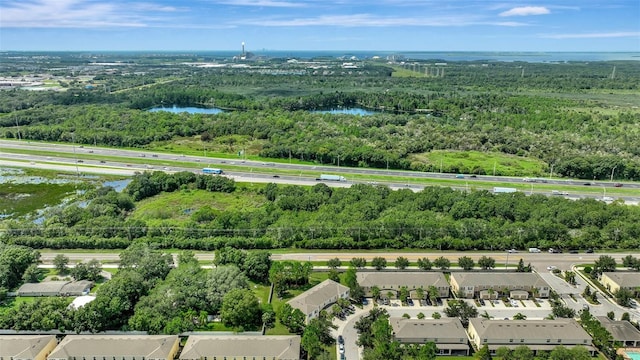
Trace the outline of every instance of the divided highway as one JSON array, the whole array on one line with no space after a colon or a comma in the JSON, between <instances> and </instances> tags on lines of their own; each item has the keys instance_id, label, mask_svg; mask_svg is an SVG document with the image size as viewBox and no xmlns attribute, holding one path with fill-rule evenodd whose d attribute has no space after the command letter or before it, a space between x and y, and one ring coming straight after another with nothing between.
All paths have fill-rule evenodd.
<instances>
[{"instance_id":1,"label":"divided highway","mask_svg":"<svg viewBox=\"0 0 640 360\"><path fill-rule=\"evenodd\" d=\"M164 171L194 171L194 167L218 167L224 169L225 174L239 181L250 182L271 182L307 185L317 183L316 178L321 173L338 173L348 178L348 182L325 182L331 186L349 186L354 183L377 183L373 181L349 179L349 175L357 175L361 178L387 177L390 179L380 182L395 189L407 188L417 192L426 186L417 182L425 179L446 180L453 188L464 189L480 187L473 182L483 182L482 187L489 188L489 182L523 184L523 178L492 176L485 175L474 177L456 178L454 174L432 173L409 171L308 165L224 159L201 156L181 155L133 150L20 141L0 140L0 165L44 168L91 173L103 173L129 175L137 171L155 170ZM575 180L544 179L545 189L535 189L533 185L524 192L551 195L547 185L556 185L558 189L568 186L580 186L587 183L591 184L581 192L565 196L571 199L590 198L613 200L613 196L606 197L607 188L610 192L615 189L613 182L589 182ZM624 188L639 189L638 195L630 196L614 196L629 204L640 203L640 183L624 183ZM39 151L52 155L32 155ZM399 177L407 178L407 181L397 182ZM300 171L299 175L290 175L294 172ZM190 163L189 167L183 167L185 163ZM278 170L288 174L277 174ZM55 153L66 154L59 157ZM10 148L12 152L3 151ZM141 161L149 164L140 164Z\"/></svg>"}]
</instances>

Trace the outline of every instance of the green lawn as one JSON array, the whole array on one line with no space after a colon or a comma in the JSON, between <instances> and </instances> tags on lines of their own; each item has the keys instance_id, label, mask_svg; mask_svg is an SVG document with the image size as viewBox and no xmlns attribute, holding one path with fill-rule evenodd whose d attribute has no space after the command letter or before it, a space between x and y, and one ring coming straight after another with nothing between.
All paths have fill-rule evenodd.
<instances>
[{"instance_id":1,"label":"green lawn","mask_svg":"<svg viewBox=\"0 0 640 360\"><path fill-rule=\"evenodd\" d=\"M493 175L495 165L495 174L505 176L539 176L548 175L547 170L547 164L540 160L495 152L461 151L433 150L432 152L412 155L409 159L421 162L431 164L439 169L441 164L445 172L454 167L460 169L468 169L460 172L463 173L470 173L472 169L477 167L482 169L486 175Z\"/></svg>"}]
</instances>

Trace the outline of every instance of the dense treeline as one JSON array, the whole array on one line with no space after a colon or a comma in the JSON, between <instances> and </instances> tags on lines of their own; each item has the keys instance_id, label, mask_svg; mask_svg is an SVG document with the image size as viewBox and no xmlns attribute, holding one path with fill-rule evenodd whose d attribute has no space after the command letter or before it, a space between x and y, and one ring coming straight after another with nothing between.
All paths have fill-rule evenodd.
<instances>
[{"instance_id":1,"label":"dense treeline","mask_svg":"<svg viewBox=\"0 0 640 360\"><path fill-rule=\"evenodd\" d=\"M522 193L494 195L486 191L463 192L446 188L429 187L418 193L407 190L393 191L383 186L355 185L350 188L331 188L321 183L310 188L269 184L261 190L262 201L247 189L218 193L223 197L233 197L235 205L224 209L214 203L193 209L186 220L177 220L160 211L155 218L135 216L133 198L142 198L156 193L155 189L181 189L185 191L197 191L199 182L195 179L177 187L178 178L189 178L186 174L165 175L145 173L137 176L125 193L118 194L108 189L101 189L89 195L89 203L85 208L74 205L52 210L40 226L24 220L8 221L4 238L5 242L36 247L71 248L123 248L136 239L144 239L165 248L214 250L227 246L239 248L258 249L293 247L319 249L362 248L406 248L467 250L472 249L492 250L529 247L577 249L594 248L636 248L640 246L639 208L615 203L609 205L593 199L569 200L538 195L526 196Z\"/></svg>"},{"instance_id":2,"label":"dense treeline","mask_svg":"<svg viewBox=\"0 0 640 360\"><path fill-rule=\"evenodd\" d=\"M498 152L544 160L558 175L588 179L607 179L615 166L614 177L620 179L640 179L640 136L635 125L640 121L640 114L629 106L638 96L626 91L638 89L640 73L632 62L620 62L552 64L494 63L487 65L472 63L449 63L446 77L392 78L389 66L372 63L350 74L339 67L319 73L306 70L292 74L273 75L253 69L177 69L170 81L159 81L168 75L168 69L159 69L135 79L124 73L98 75L99 89L72 88L63 92L26 92L18 90L0 92L0 133L3 137L127 147L146 147L183 138L199 139L210 143L210 148L233 153L245 148L251 154L274 158L296 158L323 164L340 162L348 166L407 169L426 171L440 170L440 166L426 161L422 155L434 150ZM147 107L173 104L182 106L199 104L237 110L216 115L156 113L144 112ZM363 117L315 114L307 110L355 106L381 110L380 114ZM458 164L445 164L442 171L467 173L490 170L467 168ZM102 91L125 83L136 91ZM523 171L509 175L540 176ZM141 80L147 86L137 87L135 81ZM613 66L617 69L615 78L610 77ZM269 65L278 68L283 65L275 62Z\"/></svg>"}]
</instances>

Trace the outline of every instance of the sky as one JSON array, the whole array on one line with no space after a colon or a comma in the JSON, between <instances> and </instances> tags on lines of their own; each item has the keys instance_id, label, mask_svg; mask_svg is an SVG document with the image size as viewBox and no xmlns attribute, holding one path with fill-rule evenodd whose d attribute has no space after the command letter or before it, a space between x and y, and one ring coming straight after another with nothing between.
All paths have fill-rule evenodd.
<instances>
[{"instance_id":1,"label":"sky","mask_svg":"<svg viewBox=\"0 0 640 360\"><path fill-rule=\"evenodd\" d=\"M101 50L124 51L240 50L244 41L247 51L283 50L406 51L573 51L598 52L617 51L640 52L640 0L548 0L544 1L500 0L0 0L0 50L67 51L97 51Z\"/></svg>"}]
</instances>

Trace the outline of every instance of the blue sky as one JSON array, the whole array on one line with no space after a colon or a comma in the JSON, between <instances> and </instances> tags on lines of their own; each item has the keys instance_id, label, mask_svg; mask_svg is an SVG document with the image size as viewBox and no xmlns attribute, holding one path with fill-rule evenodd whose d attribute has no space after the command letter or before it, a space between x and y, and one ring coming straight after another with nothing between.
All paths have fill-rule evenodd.
<instances>
[{"instance_id":1,"label":"blue sky","mask_svg":"<svg viewBox=\"0 0 640 360\"><path fill-rule=\"evenodd\" d=\"M275 50L327 50L458 51L640 51L640 0L548 0L544 2L511 0L214 0L1 0L0 5L0 50L236 50L244 41L248 51Z\"/></svg>"}]
</instances>

